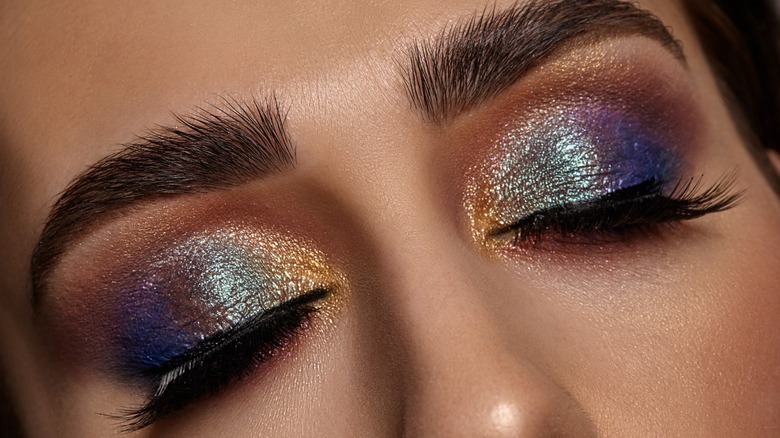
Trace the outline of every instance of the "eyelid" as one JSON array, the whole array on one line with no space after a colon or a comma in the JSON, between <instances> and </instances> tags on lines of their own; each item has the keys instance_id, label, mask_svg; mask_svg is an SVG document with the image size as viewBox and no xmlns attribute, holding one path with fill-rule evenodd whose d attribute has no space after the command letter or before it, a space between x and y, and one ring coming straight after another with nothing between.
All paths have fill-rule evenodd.
<instances>
[{"instance_id":1,"label":"eyelid","mask_svg":"<svg viewBox=\"0 0 780 438\"><path fill-rule=\"evenodd\" d=\"M325 255L303 239L271 230L246 227L226 226L221 228L195 233L165 246L162 251L130 268L130 275L119 275L115 283L122 292L113 306L123 314L116 314L120 328L114 335L120 362L130 369L146 369L162 363L186 350L201 340L299 295L327 284L339 284L341 279L326 260Z\"/></svg>"}]
</instances>

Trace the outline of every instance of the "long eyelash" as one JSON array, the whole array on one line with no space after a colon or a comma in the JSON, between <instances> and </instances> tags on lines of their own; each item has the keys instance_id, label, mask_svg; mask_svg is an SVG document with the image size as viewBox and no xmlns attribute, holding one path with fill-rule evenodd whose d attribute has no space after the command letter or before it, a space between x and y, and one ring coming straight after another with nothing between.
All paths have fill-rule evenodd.
<instances>
[{"instance_id":1,"label":"long eyelash","mask_svg":"<svg viewBox=\"0 0 780 438\"><path fill-rule=\"evenodd\" d=\"M730 209L739 203L743 196L744 192L735 192L736 176L734 172L725 175L709 188L702 190L702 178L679 181L667 195L664 191L665 183L656 179L650 179L638 184L603 196L597 199L580 203L564 204L531 214L510 225L491 232L492 237L510 232L515 233L515 243L539 241L546 236L557 235L570 236L585 232L617 234L635 228L694 219L705 215Z\"/></svg>"},{"instance_id":2,"label":"long eyelash","mask_svg":"<svg viewBox=\"0 0 780 438\"><path fill-rule=\"evenodd\" d=\"M122 431L129 432L139 430L184 407L201 396L218 392L233 382L249 375L256 365L265 363L272 358L292 340L308 318L317 310L313 303L326 297L328 293L326 289L317 289L306 294L286 302L226 331L208 338L189 351L153 369L144 372L144 376L156 387L155 392L144 405L137 409L133 409L117 417L122 421Z\"/></svg>"}]
</instances>

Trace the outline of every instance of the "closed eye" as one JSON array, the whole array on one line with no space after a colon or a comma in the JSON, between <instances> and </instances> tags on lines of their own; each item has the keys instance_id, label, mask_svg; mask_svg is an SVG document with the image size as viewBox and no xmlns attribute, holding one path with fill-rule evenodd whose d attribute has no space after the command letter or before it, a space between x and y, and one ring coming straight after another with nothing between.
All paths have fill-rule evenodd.
<instances>
[{"instance_id":1,"label":"closed eye","mask_svg":"<svg viewBox=\"0 0 780 438\"><path fill-rule=\"evenodd\" d=\"M118 417L122 422L123 431L131 431L141 429L191 404L203 396L216 394L234 382L251 374L257 366L268 363L293 342L310 317L318 310L315 303L326 298L330 292L324 288L319 288L281 304L227 330L206 338L192 349L158 366L144 371L141 377L155 390L144 405L136 409L131 409Z\"/></svg>"},{"instance_id":2,"label":"closed eye","mask_svg":"<svg viewBox=\"0 0 780 438\"><path fill-rule=\"evenodd\" d=\"M647 231L658 225L690 220L729 209L738 204L744 193L733 190L736 181L734 174L728 174L706 189L701 189L701 179L678 182L669 194L665 194L663 181L649 179L635 185L621 189L594 199L576 203L564 204L532 213L507 226L489 232L490 237L499 237L509 233L513 235L513 244L521 246L535 246L549 239L565 243L615 243L629 238L638 232Z\"/></svg>"}]
</instances>

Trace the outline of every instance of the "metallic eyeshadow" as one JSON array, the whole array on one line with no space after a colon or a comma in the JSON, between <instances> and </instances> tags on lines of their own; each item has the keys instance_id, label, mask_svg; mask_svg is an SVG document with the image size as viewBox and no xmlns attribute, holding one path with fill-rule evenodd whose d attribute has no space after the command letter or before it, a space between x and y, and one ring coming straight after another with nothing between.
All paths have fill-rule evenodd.
<instances>
[{"instance_id":1,"label":"metallic eyeshadow","mask_svg":"<svg viewBox=\"0 0 780 438\"><path fill-rule=\"evenodd\" d=\"M666 125L648 121L660 118L643 116L635 109L625 104L608 102L593 98L584 97L577 101L567 101L528 112L519 119L505 124L503 132L491 143L486 159L470 168L467 173L464 199L474 238L483 243L490 230L507 226L530 214L561 205L591 200L623 188L629 187L651 178L664 182L673 182L680 172L675 145Z\"/></svg>"},{"instance_id":2,"label":"metallic eyeshadow","mask_svg":"<svg viewBox=\"0 0 780 438\"><path fill-rule=\"evenodd\" d=\"M174 242L155 254L119 281L117 285L120 298L115 303L115 322L112 339L118 365L126 372L137 373L157 366L183 353L204 339L298 296L318 288L332 289L345 282L327 263L325 256L306 241L281 232L257 229L238 225L193 234Z\"/></svg>"}]
</instances>

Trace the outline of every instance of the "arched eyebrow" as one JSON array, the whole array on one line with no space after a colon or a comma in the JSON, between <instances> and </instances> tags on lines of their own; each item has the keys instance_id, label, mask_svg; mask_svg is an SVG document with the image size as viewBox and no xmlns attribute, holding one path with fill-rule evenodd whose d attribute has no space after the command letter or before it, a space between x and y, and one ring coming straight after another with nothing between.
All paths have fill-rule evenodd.
<instances>
[{"instance_id":1,"label":"arched eyebrow","mask_svg":"<svg viewBox=\"0 0 780 438\"><path fill-rule=\"evenodd\" d=\"M217 105L198 111L196 115L188 117L175 116L178 127L160 127L99 161L77 177L62 193L54 205L33 253L31 265L32 297L34 306L39 302L46 287L46 278L66 248L102 219L119 210L143 202L167 197L229 188L295 167L295 149L285 128L285 117L277 100L273 98L265 102L252 101L247 103L225 98Z\"/></svg>"},{"instance_id":2,"label":"arched eyebrow","mask_svg":"<svg viewBox=\"0 0 780 438\"><path fill-rule=\"evenodd\" d=\"M491 9L446 29L433 39L413 44L401 64L407 95L413 109L418 110L425 120L438 123L452 119L500 93L569 42L580 40L585 41L627 35L637 35L656 40L686 67L685 58L681 44L655 15L630 3L618 0L532 0L523 4L516 4L506 9Z\"/></svg>"}]
</instances>

